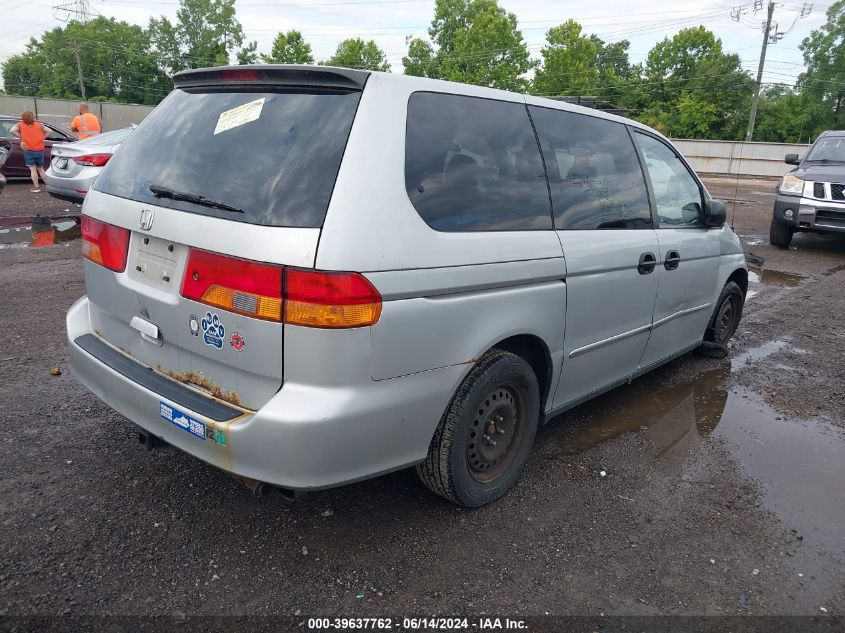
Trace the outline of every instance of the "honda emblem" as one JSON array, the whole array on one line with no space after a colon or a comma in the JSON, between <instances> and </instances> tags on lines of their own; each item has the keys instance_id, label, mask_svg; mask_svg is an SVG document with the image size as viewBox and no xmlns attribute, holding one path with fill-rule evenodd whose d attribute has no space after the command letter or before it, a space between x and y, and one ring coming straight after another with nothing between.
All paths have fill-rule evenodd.
<instances>
[{"instance_id":1,"label":"honda emblem","mask_svg":"<svg viewBox=\"0 0 845 633\"><path fill-rule=\"evenodd\" d=\"M142 230L149 231L152 227L154 216L154 211L146 209L141 211L139 226Z\"/></svg>"}]
</instances>

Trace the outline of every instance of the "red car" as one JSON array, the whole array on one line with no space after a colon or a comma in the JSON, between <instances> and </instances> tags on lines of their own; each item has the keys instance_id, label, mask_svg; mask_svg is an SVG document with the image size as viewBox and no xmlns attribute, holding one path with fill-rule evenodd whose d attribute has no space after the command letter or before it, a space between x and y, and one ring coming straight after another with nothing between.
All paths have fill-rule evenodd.
<instances>
[{"instance_id":1,"label":"red car","mask_svg":"<svg viewBox=\"0 0 845 633\"><path fill-rule=\"evenodd\" d=\"M21 118L17 116L0 115L0 141L5 140L11 144L11 151L4 165L0 169L0 173L9 179L18 178L29 178L30 174L29 168L24 163L23 154L20 148L20 139L11 135L11 129ZM41 122L51 132L45 140L45 148L44 152L45 168L50 165L51 155L51 148L54 143L60 143L75 142L74 138L69 134L52 125Z\"/></svg>"}]
</instances>

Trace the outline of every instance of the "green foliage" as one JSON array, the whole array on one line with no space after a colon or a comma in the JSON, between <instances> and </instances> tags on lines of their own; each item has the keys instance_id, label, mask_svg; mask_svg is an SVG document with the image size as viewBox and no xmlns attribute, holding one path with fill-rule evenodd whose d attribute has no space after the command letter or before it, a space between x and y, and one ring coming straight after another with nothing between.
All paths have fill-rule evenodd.
<instances>
[{"instance_id":1,"label":"green foliage","mask_svg":"<svg viewBox=\"0 0 845 633\"><path fill-rule=\"evenodd\" d=\"M530 59L528 49L517 26L517 17L499 6L497 0L436 0L434 17L428 32L433 45L419 39L411 40L408 55L402 60L407 74L432 77L508 90L525 91L529 82L524 76L534 65Z\"/></svg>"},{"instance_id":2,"label":"green foliage","mask_svg":"<svg viewBox=\"0 0 845 633\"><path fill-rule=\"evenodd\" d=\"M257 41L250 41L237 52L237 63L240 65L256 64L259 60L258 45Z\"/></svg>"},{"instance_id":3,"label":"green foliage","mask_svg":"<svg viewBox=\"0 0 845 633\"><path fill-rule=\"evenodd\" d=\"M313 64L315 60L313 56L311 46L304 39L300 31L296 30L286 32L279 32L273 42L270 55L262 55L262 59L267 63L300 64Z\"/></svg>"},{"instance_id":4,"label":"green foliage","mask_svg":"<svg viewBox=\"0 0 845 633\"><path fill-rule=\"evenodd\" d=\"M229 64L231 58L243 44L244 36L242 28L235 16L234 0L180 0L180 5L175 26L165 17L151 19L149 25L151 39L163 65L170 74L187 69ZM250 53L249 49L244 55L244 59L249 59Z\"/></svg>"},{"instance_id":5,"label":"green foliage","mask_svg":"<svg viewBox=\"0 0 845 633\"><path fill-rule=\"evenodd\" d=\"M78 54L88 99L148 104L158 103L173 86L162 69L151 45L147 31L141 27L103 17L99 17L86 23L72 21L63 28L56 28L44 33L40 41L31 38L24 53L10 57L3 66L3 78L8 94L15 94L74 99L81 98L76 60Z\"/></svg>"},{"instance_id":6,"label":"green foliage","mask_svg":"<svg viewBox=\"0 0 845 633\"><path fill-rule=\"evenodd\" d=\"M608 45L596 35L584 36L580 23L570 19L558 26L549 29L546 35L546 43L541 50L542 64L535 75L531 92L542 95L566 95L601 96L612 100L618 96L620 84L630 76L631 72L628 56L629 43L625 40Z\"/></svg>"},{"instance_id":7,"label":"green foliage","mask_svg":"<svg viewBox=\"0 0 845 633\"><path fill-rule=\"evenodd\" d=\"M743 70L739 55L723 53L721 40L702 26L682 30L671 38L666 38L651 49L644 66L633 69L631 89L621 102L634 111L635 117L676 137L736 139L742 138L747 120L754 83L750 76Z\"/></svg>"},{"instance_id":8,"label":"green foliage","mask_svg":"<svg viewBox=\"0 0 845 633\"><path fill-rule=\"evenodd\" d=\"M387 60L386 55L377 45L374 40L365 41L359 38L352 38L343 41L339 44L333 57L321 63L327 66L334 66L358 69L389 72L391 67Z\"/></svg>"},{"instance_id":9,"label":"green foliage","mask_svg":"<svg viewBox=\"0 0 845 633\"><path fill-rule=\"evenodd\" d=\"M824 105L820 113L821 119L814 129L841 128L845 125L845 104L842 99L845 95L845 0L840 0L829 6L827 13L827 22L804 39L800 47L808 70L799 79L798 84L803 94L814 97Z\"/></svg>"}]
</instances>

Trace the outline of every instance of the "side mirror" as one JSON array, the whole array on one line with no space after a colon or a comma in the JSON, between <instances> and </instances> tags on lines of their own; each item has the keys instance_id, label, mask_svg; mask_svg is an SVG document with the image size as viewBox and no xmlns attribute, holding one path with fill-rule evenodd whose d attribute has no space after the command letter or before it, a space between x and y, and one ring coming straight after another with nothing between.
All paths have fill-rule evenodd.
<instances>
[{"instance_id":1,"label":"side mirror","mask_svg":"<svg viewBox=\"0 0 845 633\"><path fill-rule=\"evenodd\" d=\"M721 227L725 224L726 218L726 207L723 201L714 199L710 199L705 202L704 217L704 222L708 227L717 228Z\"/></svg>"},{"instance_id":2,"label":"side mirror","mask_svg":"<svg viewBox=\"0 0 845 633\"><path fill-rule=\"evenodd\" d=\"M784 163L791 165L799 165L800 161L799 157L797 153L790 153L785 156Z\"/></svg>"}]
</instances>

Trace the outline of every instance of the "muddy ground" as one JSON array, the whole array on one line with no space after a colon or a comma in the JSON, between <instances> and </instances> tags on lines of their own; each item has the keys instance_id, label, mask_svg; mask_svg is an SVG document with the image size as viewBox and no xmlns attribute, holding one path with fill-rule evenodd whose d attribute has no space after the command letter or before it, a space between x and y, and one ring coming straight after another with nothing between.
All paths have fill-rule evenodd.
<instances>
[{"instance_id":1,"label":"muddy ground","mask_svg":"<svg viewBox=\"0 0 845 633\"><path fill-rule=\"evenodd\" d=\"M230 476L170 447L148 452L139 447L132 424L98 401L76 381L68 364L63 321L66 310L84 292L78 240L46 248L0 247L0 526L0 614L337 614L351 616L427 614L794 614L830 617L845 608L845 389L845 237L798 235L789 251L773 249L767 240L774 182L709 179L714 195L737 201L734 223L748 251L765 258L764 268L755 273L742 324L726 360L689 355L565 415L540 432L529 465L517 486L501 501L473 512L456 508L429 493L410 470L344 488L311 494L290 505L277 496L256 499ZM11 184L0 198L0 218L26 210L26 185Z\"/></svg>"}]
</instances>

